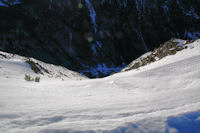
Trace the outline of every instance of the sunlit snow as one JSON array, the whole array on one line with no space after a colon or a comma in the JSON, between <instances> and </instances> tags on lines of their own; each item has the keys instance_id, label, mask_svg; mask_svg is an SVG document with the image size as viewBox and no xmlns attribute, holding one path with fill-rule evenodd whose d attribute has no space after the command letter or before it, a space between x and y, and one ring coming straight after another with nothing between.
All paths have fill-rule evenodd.
<instances>
[{"instance_id":1,"label":"sunlit snow","mask_svg":"<svg viewBox=\"0 0 200 133\"><path fill-rule=\"evenodd\" d=\"M196 133L200 132L200 79L200 40L196 40L193 44L188 44L188 48L175 54L177 55L168 56L161 60L135 70L120 73L101 79L89 79L75 80L78 75L74 75L75 78L69 78L62 80L59 78L51 78L46 75L41 75L41 80L39 83L31 82L24 81L24 73L35 75L28 65L24 62L22 57L16 56L12 57L11 54L9 59L3 57L1 51L0 58L0 132L5 133L53 133L88 132L92 133L97 132L112 133L133 133L137 132L142 133ZM52 70L56 69L56 73L61 68L54 66Z\"/></svg>"}]
</instances>

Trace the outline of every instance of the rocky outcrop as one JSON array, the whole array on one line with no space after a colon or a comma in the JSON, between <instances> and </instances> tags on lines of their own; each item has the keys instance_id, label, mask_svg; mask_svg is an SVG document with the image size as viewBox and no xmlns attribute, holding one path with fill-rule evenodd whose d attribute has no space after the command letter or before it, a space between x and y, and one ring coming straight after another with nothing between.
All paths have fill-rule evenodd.
<instances>
[{"instance_id":1,"label":"rocky outcrop","mask_svg":"<svg viewBox=\"0 0 200 133\"><path fill-rule=\"evenodd\" d=\"M70 69L81 73L90 77L103 77L113 72L120 71L125 65L130 63L134 59L138 57L149 50L153 50L159 44L173 37L187 39L192 39L200 37L200 18L199 9L200 1L198 0L191 1L177 0L167 0L163 1L157 0L152 1L148 0L90 0L7 0L0 0L0 49L9 52L15 53L26 56L30 56L46 62L64 66Z\"/></svg>"},{"instance_id":2,"label":"rocky outcrop","mask_svg":"<svg viewBox=\"0 0 200 133\"><path fill-rule=\"evenodd\" d=\"M174 55L178 52L188 48L187 44L189 44L195 41L196 40L187 40L187 41L173 38L171 39L163 44L162 44L156 49L154 49L154 51L146 53L137 59L132 62L124 69L121 71L127 71L140 68L140 67L145 66L154 62L160 60L165 57L170 55Z\"/></svg>"}]
</instances>

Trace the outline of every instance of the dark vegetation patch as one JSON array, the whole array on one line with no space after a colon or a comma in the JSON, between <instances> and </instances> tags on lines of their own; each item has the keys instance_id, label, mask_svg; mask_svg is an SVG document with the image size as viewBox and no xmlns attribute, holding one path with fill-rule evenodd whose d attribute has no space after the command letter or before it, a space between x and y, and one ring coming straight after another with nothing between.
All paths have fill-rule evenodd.
<instances>
[{"instance_id":1,"label":"dark vegetation patch","mask_svg":"<svg viewBox=\"0 0 200 133\"><path fill-rule=\"evenodd\" d=\"M29 75L25 74L24 80L25 78L25 80L30 82L31 81L40 82L40 77L36 76L38 77L33 78Z\"/></svg>"}]
</instances>

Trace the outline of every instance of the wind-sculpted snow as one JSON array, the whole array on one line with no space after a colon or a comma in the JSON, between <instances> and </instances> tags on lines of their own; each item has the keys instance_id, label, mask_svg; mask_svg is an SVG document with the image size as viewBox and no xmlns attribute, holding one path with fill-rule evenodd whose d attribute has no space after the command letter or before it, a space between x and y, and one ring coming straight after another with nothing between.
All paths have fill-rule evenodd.
<instances>
[{"instance_id":1,"label":"wind-sculpted snow","mask_svg":"<svg viewBox=\"0 0 200 133\"><path fill-rule=\"evenodd\" d=\"M137 132L142 133L189 133L196 133L200 132L199 124L200 116L199 112L200 108L200 91L199 87L200 77L200 40L196 40L193 44L188 44L188 48L181 51L175 55L168 56L163 59L150 64L135 70L119 73L103 79L81 80L67 80L63 81L58 79L54 79L44 78L40 83L28 82L23 79L17 78L10 68L5 69L1 63L0 68L0 117L0 132L19 133L106 133L133 133Z\"/></svg>"}]
</instances>

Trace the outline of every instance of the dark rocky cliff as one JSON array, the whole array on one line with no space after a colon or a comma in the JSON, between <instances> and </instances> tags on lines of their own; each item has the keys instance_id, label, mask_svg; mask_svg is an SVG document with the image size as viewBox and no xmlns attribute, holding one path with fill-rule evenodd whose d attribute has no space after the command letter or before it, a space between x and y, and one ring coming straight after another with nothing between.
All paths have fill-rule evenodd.
<instances>
[{"instance_id":1,"label":"dark rocky cliff","mask_svg":"<svg viewBox=\"0 0 200 133\"><path fill-rule=\"evenodd\" d=\"M64 66L70 69L84 74L90 77L102 77L118 71L133 60L145 52L151 50L173 37L185 39L194 39L200 37L200 0L134 0L0 0L0 50L15 53L26 56L30 56L43 61Z\"/></svg>"}]
</instances>

